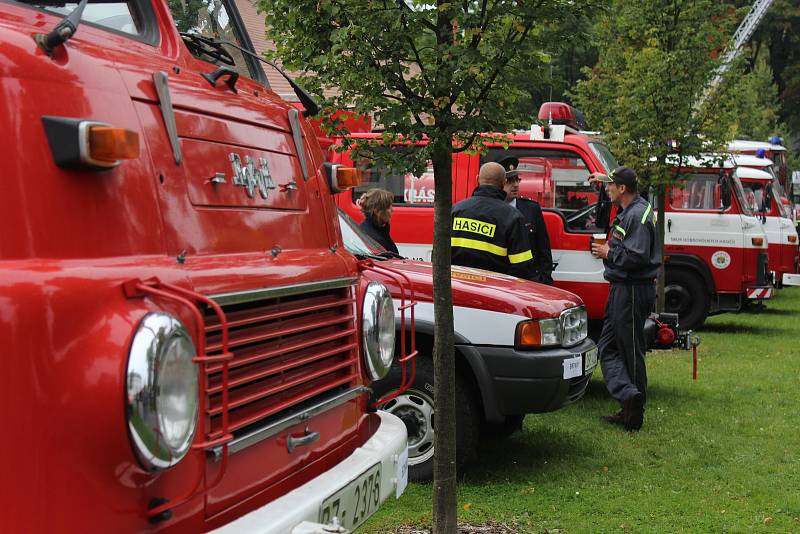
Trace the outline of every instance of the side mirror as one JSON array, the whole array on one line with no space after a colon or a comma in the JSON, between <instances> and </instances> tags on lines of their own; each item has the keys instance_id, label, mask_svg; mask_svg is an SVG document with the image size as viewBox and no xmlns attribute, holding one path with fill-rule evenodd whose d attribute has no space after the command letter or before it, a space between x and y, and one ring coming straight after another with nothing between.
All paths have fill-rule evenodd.
<instances>
[{"instance_id":1,"label":"side mirror","mask_svg":"<svg viewBox=\"0 0 800 534\"><path fill-rule=\"evenodd\" d=\"M720 197L722 205L722 210L728 209L731 205L731 193L730 184L728 178L724 176L720 176Z\"/></svg>"},{"instance_id":2,"label":"side mirror","mask_svg":"<svg viewBox=\"0 0 800 534\"><path fill-rule=\"evenodd\" d=\"M610 224L611 202L604 187L600 189L596 211L595 224L598 228L602 228L606 232L608 231Z\"/></svg>"}]
</instances>

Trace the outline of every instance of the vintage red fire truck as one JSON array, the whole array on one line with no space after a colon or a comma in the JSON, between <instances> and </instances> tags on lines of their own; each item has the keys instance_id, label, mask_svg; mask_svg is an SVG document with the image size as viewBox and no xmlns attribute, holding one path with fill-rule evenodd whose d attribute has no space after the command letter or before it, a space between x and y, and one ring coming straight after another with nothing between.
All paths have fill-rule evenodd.
<instances>
[{"instance_id":1,"label":"vintage red fire truck","mask_svg":"<svg viewBox=\"0 0 800 534\"><path fill-rule=\"evenodd\" d=\"M407 436L402 420L371 405L369 386L388 372L395 355L395 318L387 286L363 277L357 260L343 248L332 191L353 185L353 174L325 167L323 154L304 116L270 91L232 1L139 0L68 3L45 0L3 0L0 12L0 129L3 142L0 259L0 336L5 344L1 361L6 383L0 394L6 431L0 450L5 489L0 532L248 532L295 533L348 532L365 520L385 500L403 492L407 474Z\"/></svg>"},{"instance_id":2,"label":"vintage red fire truck","mask_svg":"<svg viewBox=\"0 0 800 534\"><path fill-rule=\"evenodd\" d=\"M469 197L476 184L475 178L482 163L514 156L519 159L520 189L522 195L539 200L542 205L552 248L555 286L577 293L583 300L591 320L602 320L608 293L608 284L603 278L603 263L589 252L593 234L606 233L615 211L603 189L598 190L587 181L592 172L608 173L618 165L614 156L601 140L578 130L578 111L563 103L545 103L540 110L538 118L551 124L548 128L534 127L530 131L513 133L511 145L507 149L502 143L492 144L484 155L454 154L453 171L453 202ZM707 253L705 245L682 236L676 227L669 226L665 245L667 289L666 312L679 313L681 329L693 329L701 325L709 313L740 309L748 299L763 300L771 295L768 283L755 273L764 271L766 259L750 251L756 246L749 240L753 232L760 233L760 227L752 214L742 213L737 202L725 207L725 214L735 215L736 225L727 229L738 234L731 246L738 261L722 270L709 263L715 250ZM368 182L346 195L338 195L337 202L349 215L361 220L355 201L368 187L380 187L395 192L395 201L392 222L393 237L402 255L423 260L430 260L433 224L432 168L420 177L394 174L384 169L375 169ZM712 218L720 212L720 207L691 213L690 218ZM331 150L328 155L331 160L353 164L346 154L338 154ZM725 179L732 189L741 186L733 176ZM353 137L370 138L380 134L354 134ZM761 244L757 247L766 249L766 241L761 231ZM708 219L708 228L714 224Z\"/></svg>"},{"instance_id":3,"label":"vintage red fire truck","mask_svg":"<svg viewBox=\"0 0 800 534\"><path fill-rule=\"evenodd\" d=\"M525 414L555 411L582 398L598 361L596 344L587 337L588 323L585 309L580 298L566 291L484 270L453 266L452 277L456 367L457 439L457 460L460 468L473 460L480 433L502 438L520 428ZM415 350L419 352L413 384L406 392L383 404L382 408L400 417L408 428L409 450L409 474L412 479L429 480L432 476L435 427L432 354L434 321L431 263L395 258L363 233L347 215L342 212L341 223L344 244L356 257L403 274L403 278L381 276L379 269L368 274L387 285L398 303L408 284L413 282L415 306ZM400 369L396 365L394 371L374 386L377 394L393 389L401 382Z\"/></svg>"}]
</instances>

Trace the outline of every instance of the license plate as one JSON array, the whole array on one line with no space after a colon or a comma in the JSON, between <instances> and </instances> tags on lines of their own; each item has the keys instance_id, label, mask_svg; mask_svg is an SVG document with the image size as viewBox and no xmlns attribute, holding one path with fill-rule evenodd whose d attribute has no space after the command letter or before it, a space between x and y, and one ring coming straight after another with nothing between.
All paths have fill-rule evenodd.
<instances>
[{"instance_id":1,"label":"license plate","mask_svg":"<svg viewBox=\"0 0 800 534\"><path fill-rule=\"evenodd\" d=\"M576 377L581 376L583 370L582 365L583 359L580 354L570 358L565 358L563 362L563 378L568 379Z\"/></svg>"},{"instance_id":2,"label":"license plate","mask_svg":"<svg viewBox=\"0 0 800 534\"><path fill-rule=\"evenodd\" d=\"M375 512L380 504L381 488L381 464L376 464L361 474L354 480L324 500L320 508L319 517L319 522L323 524L330 524L337 517L338 524L349 530L353 530L361 524Z\"/></svg>"},{"instance_id":3,"label":"license plate","mask_svg":"<svg viewBox=\"0 0 800 534\"><path fill-rule=\"evenodd\" d=\"M598 360L598 350L596 346L585 353L584 362L584 374L592 372L597 364Z\"/></svg>"}]
</instances>

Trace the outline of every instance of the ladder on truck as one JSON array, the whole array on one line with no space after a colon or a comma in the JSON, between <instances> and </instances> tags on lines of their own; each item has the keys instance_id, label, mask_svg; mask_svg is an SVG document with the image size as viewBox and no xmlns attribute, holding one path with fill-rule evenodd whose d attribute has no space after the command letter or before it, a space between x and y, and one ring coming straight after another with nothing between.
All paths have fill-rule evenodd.
<instances>
[{"instance_id":1,"label":"ladder on truck","mask_svg":"<svg viewBox=\"0 0 800 534\"><path fill-rule=\"evenodd\" d=\"M728 48L715 72L713 77L696 106L696 110L711 97L713 93L722 81L731 64L740 54L744 46L749 40L774 0L756 0L747 14L733 35L730 46Z\"/></svg>"}]
</instances>

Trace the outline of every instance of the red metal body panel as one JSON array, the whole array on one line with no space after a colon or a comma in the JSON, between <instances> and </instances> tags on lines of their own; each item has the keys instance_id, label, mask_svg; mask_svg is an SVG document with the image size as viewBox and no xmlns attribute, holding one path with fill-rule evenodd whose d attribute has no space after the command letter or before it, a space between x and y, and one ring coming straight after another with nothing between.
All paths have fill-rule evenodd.
<instances>
[{"instance_id":1,"label":"red metal body panel","mask_svg":"<svg viewBox=\"0 0 800 534\"><path fill-rule=\"evenodd\" d=\"M10 532L202 531L222 524L281 495L329 469L376 432L363 395L231 456L220 485L172 509L172 519L158 524L147 522L147 507L153 498L171 499L190 490L197 479L212 481L220 466L202 450L193 451L173 469L148 474L139 465L131 449L126 422L126 364L133 331L146 312L160 310L175 315L193 332L200 327L188 307L154 296L128 298L123 290L123 282L156 278L206 296L339 279L358 279L357 263L342 247L332 196L319 170L323 157L310 124L302 123L310 178L304 181L287 114L291 107L262 86L241 76L234 94L222 83L214 89L199 74L215 67L191 57L178 36L165 2L153 2L160 37L154 46L87 24L49 59L30 36L53 28L62 18L27 6L3 2L0 12L0 133L6 156L0 163L0 334L5 343L0 369L10 380L0 393L5 426L15 432L0 444L6 490L0 530ZM106 173L57 168L41 123L43 115L103 121L139 133L142 155ZM231 185L230 153L268 160L276 188L266 200ZM167 72L184 164L175 163L153 83L153 73ZM354 305L344 304L352 344L345 346L352 386L364 384ZM313 446L289 455L285 443L286 435L302 433L307 423L322 434ZM225 188L208 182L219 171L229 178ZM354 302L362 289L357 282L350 290ZM297 189L280 190L292 180ZM220 411L210 407L209 420Z\"/></svg>"}]
</instances>

